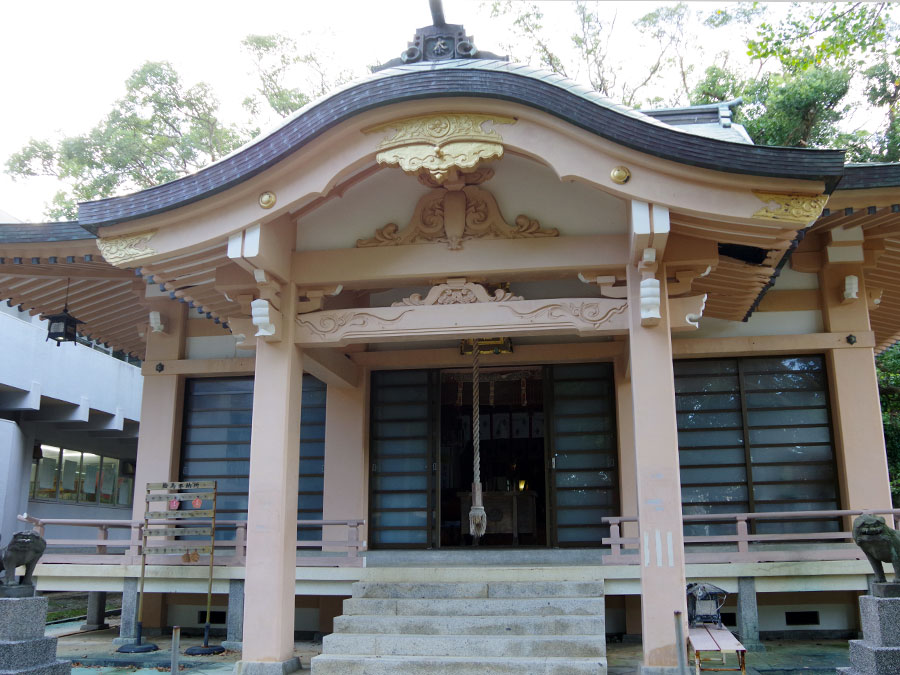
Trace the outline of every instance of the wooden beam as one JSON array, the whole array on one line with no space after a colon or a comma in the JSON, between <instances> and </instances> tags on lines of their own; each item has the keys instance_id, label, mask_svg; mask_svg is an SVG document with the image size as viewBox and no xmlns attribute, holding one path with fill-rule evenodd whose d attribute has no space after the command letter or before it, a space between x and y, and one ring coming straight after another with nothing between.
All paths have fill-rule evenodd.
<instances>
[{"instance_id":1,"label":"wooden beam","mask_svg":"<svg viewBox=\"0 0 900 675\"><path fill-rule=\"evenodd\" d=\"M575 277L580 272L609 272L623 269L627 259L628 243L626 235L591 235L533 239L474 240L465 242L462 250L449 250L444 244L431 244L294 252L294 279L299 287L317 287L343 285L345 289L383 288L393 285L430 284L433 280L468 276L489 282L506 281L515 279Z\"/></svg>"},{"instance_id":2,"label":"wooden beam","mask_svg":"<svg viewBox=\"0 0 900 675\"><path fill-rule=\"evenodd\" d=\"M851 345L847 341L848 333L817 333L802 335L779 335L744 337L673 339L672 344L674 358L699 358L711 356L747 356L767 353L774 354L792 354L819 353L832 349L859 348L873 348L875 344L874 332L853 332L857 342Z\"/></svg>"},{"instance_id":3,"label":"wooden beam","mask_svg":"<svg viewBox=\"0 0 900 675\"><path fill-rule=\"evenodd\" d=\"M385 342L404 342L501 336L524 337L555 335L573 335L592 337L627 333L624 316L628 305L625 301L603 298L555 298L543 300L527 300L438 305L406 305L311 312L299 315L294 335L296 344L304 348L333 347L356 343Z\"/></svg>"},{"instance_id":4,"label":"wooden beam","mask_svg":"<svg viewBox=\"0 0 900 675\"><path fill-rule=\"evenodd\" d=\"M170 376L174 375L207 376L224 376L253 374L255 367L255 357L242 357L238 358L204 359L195 359L149 360L143 363L141 370L143 377L161 375ZM156 370L162 364L162 370Z\"/></svg>"},{"instance_id":5,"label":"wooden beam","mask_svg":"<svg viewBox=\"0 0 900 675\"><path fill-rule=\"evenodd\" d=\"M303 364L304 371L310 374L329 385L353 388L359 385L360 379L360 367L345 354L337 349L308 349L304 351Z\"/></svg>"},{"instance_id":6,"label":"wooden beam","mask_svg":"<svg viewBox=\"0 0 900 675\"><path fill-rule=\"evenodd\" d=\"M574 363L598 361L611 361L626 353L626 343L622 341L586 342L515 346L513 353L500 355L486 354L479 357L483 367L501 366L517 366L550 363ZM471 367L472 359L470 355L461 355L457 348L436 348L434 349L381 351L352 353L348 356L359 365L374 370Z\"/></svg>"},{"instance_id":7,"label":"wooden beam","mask_svg":"<svg viewBox=\"0 0 900 675\"><path fill-rule=\"evenodd\" d=\"M63 263L52 265L48 263L41 263L41 266L26 264L15 265L11 264L0 265L0 276L33 277L54 277L61 280L70 279L98 280L115 279L134 279L136 274L131 270L121 270L111 267L107 268L89 269L82 267L77 267ZM49 266L53 269L48 269L44 266Z\"/></svg>"}]
</instances>

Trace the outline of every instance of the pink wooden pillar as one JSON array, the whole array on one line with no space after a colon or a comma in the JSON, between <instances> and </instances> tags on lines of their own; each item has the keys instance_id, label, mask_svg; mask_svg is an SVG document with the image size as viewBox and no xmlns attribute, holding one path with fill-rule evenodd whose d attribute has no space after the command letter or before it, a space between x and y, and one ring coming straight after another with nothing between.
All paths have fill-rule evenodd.
<instances>
[{"instance_id":1,"label":"pink wooden pillar","mask_svg":"<svg viewBox=\"0 0 900 675\"><path fill-rule=\"evenodd\" d=\"M234 671L278 675L300 669L299 662L294 656L294 636L297 502L302 378L302 354L293 343L292 330L279 341L268 343L258 337L253 402L244 611L243 654Z\"/></svg>"},{"instance_id":2,"label":"pink wooden pillar","mask_svg":"<svg viewBox=\"0 0 900 675\"><path fill-rule=\"evenodd\" d=\"M635 465L639 526L642 609L643 673L662 672L678 664L678 650L684 648L676 644L673 612L681 611L686 618L685 572L674 382L665 275L660 273L661 318L656 325L642 325L640 294L641 273L632 266L628 267L628 287L630 326L630 366L633 407Z\"/></svg>"},{"instance_id":3,"label":"pink wooden pillar","mask_svg":"<svg viewBox=\"0 0 900 675\"><path fill-rule=\"evenodd\" d=\"M618 452L620 503L620 516L634 516L638 513L635 468L633 401L631 380L627 372L627 360L620 358L614 364L617 410ZM622 523L621 535L625 537L637 537L637 523Z\"/></svg>"},{"instance_id":4,"label":"pink wooden pillar","mask_svg":"<svg viewBox=\"0 0 900 675\"><path fill-rule=\"evenodd\" d=\"M323 500L323 519L328 520L356 520L366 518L367 447L366 436L368 417L366 409L366 384L362 382L356 387L341 387L329 384L327 388L325 435L325 460ZM343 526L324 527L324 540L345 541L348 535L347 528ZM365 525L359 533L360 539L367 539Z\"/></svg>"},{"instance_id":5,"label":"pink wooden pillar","mask_svg":"<svg viewBox=\"0 0 900 675\"><path fill-rule=\"evenodd\" d=\"M176 375L168 375L164 369L160 374L151 374L144 377L143 381L141 411L141 423L139 431L132 520L143 520L145 508L145 490L147 482L164 482L177 479L180 450L181 423L183 408L183 377ZM148 332L144 363L153 367L162 361L182 359L184 354L184 341L188 305L171 301L167 298L149 300L150 308L161 312L165 319L165 333ZM159 509L165 509L165 502L159 502Z\"/></svg>"},{"instance_id":6,"label":"pink wooden pillar","mask_svg":"<svg viewBox=\"0 0 900 675\"><path fill-rule=\"evenodd\" d=\"M832 415L838 464L841 477L841 507L845 509L891 508L891 500L876 370L873 348L857 345L853 347L831 349L826 352L831 392ZM827 331L850 335L871 331L863 267L861 263L825 264L819 275L824 324ZM843 296L845 280L848 275L856 275L859 285L859 299L845 302ZM889 310L876 308L875 312Z\"/></svg>"}]
</instances>

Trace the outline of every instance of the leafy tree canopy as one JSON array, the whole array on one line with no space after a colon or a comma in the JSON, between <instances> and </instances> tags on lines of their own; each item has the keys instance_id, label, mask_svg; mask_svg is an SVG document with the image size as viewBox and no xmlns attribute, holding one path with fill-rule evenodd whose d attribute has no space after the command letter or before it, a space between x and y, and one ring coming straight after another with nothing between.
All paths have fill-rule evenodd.
<instances>
[{"instance_id":1,"label":"leafy tree canopy","mask_svg":"<svg viewBox=\"0 0 900 675\"><path fill-rule=\"evenodd\" d=\"M102 198L167 182L203 167L240 145L248 137L233 126L223 124L218 117L219 102L207 84L201 83L186 87L170 64L165 62L148 62L135 71L126 82L126 95L116 102L106 118L84 135L63 138L57 143L34 139L7 160L7 171L15 177L46 175L55 176L72 188L58 191L46 213L51 219L73 219L77 216L76 202Z\"/></svg>"}]
</instances>

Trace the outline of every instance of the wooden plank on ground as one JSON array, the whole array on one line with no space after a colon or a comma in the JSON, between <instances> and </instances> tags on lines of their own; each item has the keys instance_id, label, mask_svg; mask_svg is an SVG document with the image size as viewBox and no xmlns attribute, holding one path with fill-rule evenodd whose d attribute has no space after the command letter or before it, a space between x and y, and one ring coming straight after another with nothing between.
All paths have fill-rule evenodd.
<instances>
[{"instance_id":1,"label":"wooden plank on ground","mask_svg":"<svg viewBox=\"0 0 900 675\"><path fill-rule=\"evenodd\" d=\"M719 651L719 647L717 643L709 634L706 628L702 627L689 628L689 641L691 642L694 651Z\"/></svg>"},{"instance_id":2,"label":"wooden plank on ground","mask_svg":"<svg viewBox=\"0 0 900 675\"><path fill-rule=\"evenodd\" d=\"M718 645L721 651L726 652L733 652L746 651L745 647L736 639L729 630L722 628L709 628L708 631L710 636Z\"/></svg>"}]
</instances>

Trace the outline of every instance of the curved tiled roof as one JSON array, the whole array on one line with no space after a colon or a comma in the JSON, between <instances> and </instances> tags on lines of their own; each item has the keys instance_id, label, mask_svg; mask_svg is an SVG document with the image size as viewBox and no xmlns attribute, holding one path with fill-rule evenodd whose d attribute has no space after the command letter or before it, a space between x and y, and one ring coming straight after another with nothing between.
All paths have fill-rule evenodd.
<instances>
[{"instance_id":1,"label":"curved tiled roof","mask_svg":"<svg viewBox=\"0 0 900 675\"><path fill-rule=\"evenodd\" d=\"M79 204L79 223L90 228L140 218L183 206L233 187L281 161L329 129L361 112L390 104L427 98L474 97L501 99L541 110L625 147L679 163L725 172L793 179L822 180L832 189L843 173L843 150L818 150L748 145L699 136L670 126L624 106L615 104L590 89L551 72L501 61L468 59L401 66L383 70L361 81L346 86L300 110L279 127L197 173L134 194Z\"/></svg>"}]
</instances>

